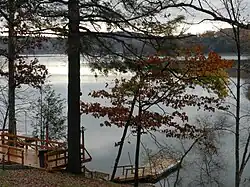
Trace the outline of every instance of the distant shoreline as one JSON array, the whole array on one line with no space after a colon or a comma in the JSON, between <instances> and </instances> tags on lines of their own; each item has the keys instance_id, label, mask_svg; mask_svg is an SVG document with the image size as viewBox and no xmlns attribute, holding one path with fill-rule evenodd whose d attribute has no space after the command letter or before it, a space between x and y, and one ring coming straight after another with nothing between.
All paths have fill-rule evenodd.
<instances>
[{"instance_id":1,"label":"distant shoreline","mask_svg":"<svg viewBox=\"0 0 250 187\"><path fill-rule=\"evenodd\" d=\"M56 57L65 56L66 58L67 54L63 53L59 53L51 54L53 53L49 54L21 54L18 56L27 57Z\"/></svg>"},{"instance_id":2,"label":"distant shoreline","mask_svg":"<svg viewBox=\"0 0 250 187\"><path fill-rule=\"evenodd\" d=\"M37 57L56 57L65 56L66 58L67 54L65 53L40 53L34 54L30 53L28 54L20 54L20 56ZM226 53L222 54L218 54L223 58L221 59L233 60L237 60L237 55L230 53ZM243 54L241 55L242 61L245 61L250 60L250 54ZM205 54L206 57L209 54Z\"/></svg>"}]
</instances>

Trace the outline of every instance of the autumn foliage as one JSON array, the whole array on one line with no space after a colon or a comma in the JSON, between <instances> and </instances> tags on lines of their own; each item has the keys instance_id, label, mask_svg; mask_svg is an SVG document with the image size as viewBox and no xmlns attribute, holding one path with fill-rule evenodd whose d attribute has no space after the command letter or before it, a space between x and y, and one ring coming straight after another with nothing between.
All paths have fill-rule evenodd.
<instances>
[{"instance_id":1,"label":"autumn foliage","mask_svg":"<svg viewBox=\"0 0 250 187\"><path fill-rule=\"evenodd\" d=\"M30 60L30 62L25 61L23 58L19 58L15 63L14 67L15 69L14 75L15 79L15 87L19 87L23 84L25 84L31 86L35 88L40 88L41 85L44 84L45 79L47 78L48 72L48 71L45 65L39 64L39 61L35 58L34 60ZM8 72L6 72L2 70L0 70L0 75L3 76L8 77Z\"/></svg>"},{"instance_id":2,"label":"autumn foliage","mask_svg":"<svg viewBox=\"0 0 250 187\"><path fill-rule=\"evenodd\" d=\"M214 52L210 52L207 58L197 47L195 50L187 50L183 58L154 56L141 60L135 62L136 67L134 70L135 75L128 79L115 80L114 85L104 90L94 91L89 94L92 98L102 98L110 104L103 105L98 102L89 103L81 102L81 112L87 114L91 114L96 118L106 118L102 125L108 126L115 125L122 128L129 121L131 127L136 128L139 124L143 129L154 130L159 129L169 137L186 138L194 138L203 131L194 124L190 124L188 114L182 110L186 107L193 107L198 110L211 111L218 109L228 109L221 104L223 100L227 95L227 80L228 76L225 70L232 66L232 61L224 60ZM212 93L211 96L205 96L194 94L194 90L197 85L201 86L209 92Z\"/></svg>"}]
</instances>

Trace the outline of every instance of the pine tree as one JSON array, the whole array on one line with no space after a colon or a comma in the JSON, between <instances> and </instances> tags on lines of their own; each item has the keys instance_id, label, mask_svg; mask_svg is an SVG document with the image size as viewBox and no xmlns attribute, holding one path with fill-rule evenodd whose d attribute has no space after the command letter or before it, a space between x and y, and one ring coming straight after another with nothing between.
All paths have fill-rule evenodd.
<instances>
[{"instance_id":1,"label":"pine tree","mask_svg":"<svg viewBox=\"0 0 250 187\"><path fill-rule=\"evenodd\" d=\"M46 131L46 126L48 126L48 136L49 140L65 140L66 138L66 118L65 109L66 103L65 99L61 98L61 95L56 93L52 88L50 85L46 85L44 89L42 90L41 91L42 97L37 98L37 102L32 105L31 108L33 112L33 119L34 119L31 125L34 129L33 134L35 136L40 136L41 139L45 139L44 135Z\"/></svg>"}]
</instances>

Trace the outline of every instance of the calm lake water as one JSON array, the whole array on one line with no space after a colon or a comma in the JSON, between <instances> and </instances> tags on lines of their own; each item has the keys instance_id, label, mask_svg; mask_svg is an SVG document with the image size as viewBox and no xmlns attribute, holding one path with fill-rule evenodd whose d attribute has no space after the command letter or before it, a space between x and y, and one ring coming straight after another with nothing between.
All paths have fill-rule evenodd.
<instances>
[{"instance_id":1,"label":"calm lake water","mask_svg":"<svg viewBox=\"0 0 250 187\"><path fill-rule=\"evenodd\" d=\"M100 127L100 123L102 120L95 119L90 116L82 115L82 124L86 128L85 137L86 146L93 158L92 162L86 165L90 169L107 172L111 172L115 157L117 153L117 148L113 145L121 139L122 129L114 126L110 128L108 127ZM46 55L37 57L40 63L46 65L51 75L49 79L55 90L62 95L62 97L67 98L67 57L63 55L47 56ZM213 177L219 178L228 187L233 186L234 174L233 168L234 156L234 138L226 133L219 136L219 140L221 147L218 154L214 159L220 159L219 163L224 163L225 167L218 174L218 170L214 171L211 171ZM103 88L105 87L106 82L110 82L114 79L120 76L131 76L128 74L109 75L109 77L99 76L95 78L93 73L83 60L81 70L81 88L83 95L81 100L88 101L93 100L87 96L90 91ZM201 160L205 160L202 154L194 150L184 163L184 167L181 171L180 175L183 181L182 186L201 186L196 183L190 183L191 181L200 180L203 176L200 175L200 167L203 167ZM135 138L131 134L126 140L120 164L130 164L129 155L132 161L132 165L134 162L134 158ZM154 133L157 137L157 140L162 143L170 146L177 151L183 151L183 146L179 141L172 139L167 139L164 134ZM157 146L155 145L155 141L151 136L143 135L142 140L145 147L157 150ZM26 122L27 127L26 129L24 123L20 123L17 128L20 133L26 133L31 134L32 130L30 126L31 121L27 115ZM204 112L199 112L194 109L186 108L186 110L193 118L190 120L194 122L197 116L204 116ZM242 105L245 113L248 110L249 101L243 96ZM218 113L208 114L207 113L206 118L211 119L215 119L215 116L222 116ZM197 87L196 93L200 95L208 95L205 91ZM228 59L236 58L233 56L224 56ZM250 168L248 167L244 173L250 173ZM212 185L207 184L204 186L220 186L213 183ZM185 146L191 143L187 141L183 143ZM170 176L170 181L174 181L173 180ZM24 116L21 114L20 119ZM232 101L229 97L228 101ZM170 186L174 186L171 183Z\"/></svg>"}]
</instances>

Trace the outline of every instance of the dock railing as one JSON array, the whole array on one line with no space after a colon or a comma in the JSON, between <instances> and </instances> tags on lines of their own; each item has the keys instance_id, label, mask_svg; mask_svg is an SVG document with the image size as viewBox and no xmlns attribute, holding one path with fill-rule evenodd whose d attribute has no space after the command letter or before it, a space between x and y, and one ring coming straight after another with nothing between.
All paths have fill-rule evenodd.
<instances>
[{"instance_id":1,"label":"dock railing","mask_svg":"<svg viewBox=\"0 0 250 187\"><path fill-rule=\"evenodd\" d=\"M19 159L21 160L17 162L22 163L20 164L24 165L24 150L20 148L10 146L6 145L1 145L0 143L0 148L1 146L2 150L0 150L0 154L2 154L2 162L4 163L5 161L10 162L15 162ZM5 158L7 155L7 159ZM6 151L3 151L4 150Z\"/></svg>"},{"instance_id":2,"label":"dock railing","mask_svg":"<svg viewBox=\"0 0 250 187\"><path fill-rule=\"evenodd\" d=\"M53 141L49 141L43 140L36 138L23 136L10 134L8 133L2 133L1 135L0 133L2 144L2 145L6 145L13 144L14 146L23 148L28 149L32 149L36 151L37 151L40 149L54 150L56 148L63 148L65 147L65 143ZM47 146L46 144L47 142Z\"/></svg>"},{"instance_id":3,"label":"dock railing","mask_svg":"<svg viewBox=\"0 0 250 187\"><path fill-rule=\"evenodd\" d=\"M66 167L68 162L68 149L65 149L57 148L53 150L50 150L46 155L46 164L45 164L49 170L54 170L61 169ZM84 168L86 162L90 162L92 159L91 155L89 153L85 147L84 149L84 153L82 149L81 156L81 167ZM87 158L86 156L87 154Z\"/></svg>"},{"instance_id":4,"label":"dock railing","mask_svg":"<svg viewBox=\"0 0 250 187\"><path fill-rule=\"evenodd\" d=\"M135 172L135 168L134 165L121 165L116 168L121 169L122 169L122 176L126 177L125 178L126 180L129 176L130 178L132 174L133 176ZM145 173L145 167L139 167L138 170L139 174L140 172L140 177L144 177Z\"/></svg>"},{"instance_id":5,"label":"dock railing","mask_svg":"<svg viewBox=\"0 0 250 187\"><path fill-rule=\"evenodd\" d=\"M66 168L68 161L68 150L65 143L60 142L52 141L41 140L37 138L23 136L15 135L7 133L0 133L0 148L1 146L0 154L5 156L4 160L24 164L24 151L26 156L28 154L32 154L38 157L44 157L44 166L40 167L49 170L55 170L62 169ZM90 154L85 147L81 144L81 166L84 167L84 163L89 162L93 159ZM6 155L8 158L6 159ZM42 156L40 155L45 154ZM6 153L7 150L7 155Z\"/></svg>"}]
</instances>

